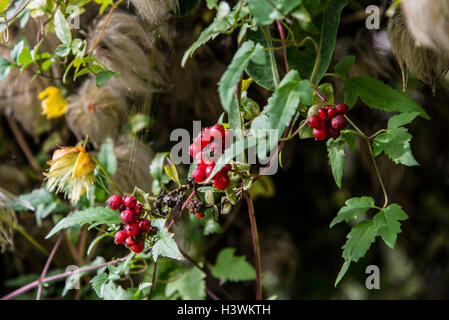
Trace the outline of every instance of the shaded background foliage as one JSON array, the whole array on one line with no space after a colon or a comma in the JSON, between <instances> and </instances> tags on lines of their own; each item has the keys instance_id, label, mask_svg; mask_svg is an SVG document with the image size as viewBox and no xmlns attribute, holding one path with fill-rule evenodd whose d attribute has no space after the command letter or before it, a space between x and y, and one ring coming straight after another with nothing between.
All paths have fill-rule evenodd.
<instances>
[{"instance_id":1,"label":"shaded background foliage","mask_svg":"<svg viewBox=\"0 0 449 320\"><path fill-rule=\"evenodd\" d=\"M414 121L409 130L413 135L412 149L420 167L398 167L383 155L379 160L379 166L392 202L400 203L411 218L404 222L396 247L392 250L378 241L360 262L352 265L344 279L336 289L333 284L342 262L341 251L349 226L340 225L330 229L329 223L349 196L375 195L375 199L380 201L382 196L364 145L358 142L356 153L347 153L342 190L336 188L328 162L325 144L312 141L295 139L287 144L282 156L283 166L272 178L276 194L271 198L258 197L255 202L261 245L264 297L275 295L280 299L436 299L449 297L449 275L447 265L449 250L449 167L449 141L446 136L449 111L446 105L449 98L448 82L444 78L434 96L430 88L412 77L409 82L408 91L415 100L423 106L432 119L427 121L421 118ZM141 134L144 140L150 142L154 152L168 151L173 144L169 139L170 131L181 126L191 132L192 120L202 120L203 126L213 124L222 112L216 92L216 84L237 48L232 36L219 36L197 55L184 79L176 77L182 54L202 28L208 24L211 16L204 3L187 16L171 20L169 30L171 41L175 44L167 68L173 72L174 91L156 95L151 108L152 126ZM381 30L366 30L364 18L357 14L372 2L353 0L343 11L333 63L348 54L356 55L356 64L351 70L352 75L371 75L400 90L402 84L400 71L383 32L387 18L383 16ZM202 238L194 233L199 231L191 226L176 226L175 230L181 248L195 247L197 251L205 250L205 261L213 262L221 248L236 247L238 254L247 256L249 262L253 261L249 221L246 206L242 205L220 221L227 232ZM0 185L15 195L29 192L40 185L40 180L29 167L17 144L5 118L0 116ZM15 248L0 255L0 296L16 287L36 279L47 259L16 233ZM93 257L77 256L77 247L85 247L95 236L94 232L82 233L79 239L80 230L70 229L55 259L55 264L60 271L70 264L84 264ZM384 113L359 105L351 113L351 117L363 131L372 133L385 126L387 119ZM36 227L34 213L21 213L17 218L25 229L37 239L43 239L53 225L52 219L43 219L41 227ZM254 290L252 281L236 284L228 283L224 286L234 298L252 299ZM380 266L380 290L366 290L365 285L365 268L372 264ZM197 98L213 102L189 105L190 100L179 98L192 77L198 79L192 91ZM106 257L120 256L127 251L105 241L96 250ZM46 159L42 152L43 144L27 135L27 140L42 165ZM249 95L262 105L270 92L255 86L250 88ZM82 292L69 292L67 298L96 298L87 285ZM58 297L63 284L54 284L44 289L47 297ZM170 265L159 268L158 279L169 279ZM336 101L343 101L342 87L336 80ZM45 249L50 250L56 239L42 240ZM32 291L20 298L35 298ZM77 141L71 135L66 143ZM376 3L385 9L386 2ZM283 65L279 62L279 70L284 70ZM88 284L88 276L81 283Z\"/></svg>"}]
</instances>

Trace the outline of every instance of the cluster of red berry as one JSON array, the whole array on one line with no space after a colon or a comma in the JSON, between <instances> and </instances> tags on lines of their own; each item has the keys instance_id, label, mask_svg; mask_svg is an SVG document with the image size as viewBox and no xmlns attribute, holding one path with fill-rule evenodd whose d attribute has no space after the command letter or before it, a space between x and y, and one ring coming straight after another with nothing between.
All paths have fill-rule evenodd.
<instances>
[{"instance_id":1,"label":"cluster of red berry","mask_svg":"<svg viewBox=\"0 0 449 320\"><path fill-rule=\"evenodd\" d=\"M192 174L192 178L197 182L202 182L206 180L212 172L215 166L215 162L227 146L226 142L229 140L229 130L225 130L222 124L217 124L211 127L206 127L195 139L192 145L190 145L189 151L191 156L196 159L197 167ZM225 189L229 186L230 180L228 173L231 169L231 165L227 164L218 172L216 174L213 179L215 187L219 189ZM212 158L207 158L204 154L207 151Z\"/></svg>"},{"instance_id":2,"label":"cluster of red berry","mask_svg":"<svg viewBox=\"0 0 449 320\"><path fill-rule=\"evenodd\" d=\"M149 220L144 218L139 217L142 211L142 204L137 202L137 199L133 196L128 196L122 197L118 195L112 195L107 201L107 205L113 210L119 210L121 219L125 225L124 229L117 232L114 237L114 242L117 244L126 244L133 252L139 253L143 251L145 245L144 241L145 237L145 233L151 229L151 224Z\"/></svg>"},{"instance_id":3,"label":"cluster of red berry","mask_svg":"<svg viewBox=\"0 0 449 320\"><path fill-rule=\"evenodd\" d=\"M324 108L320 108L318 111L318 115L315 115L309 118L308 123L311 128L313 128L313 136L318 140L324 140L328 136L335 139L340 136L340 131L345 128L346 124L346 120L343 116L348 112L348 107L344 104L339 104L335 107L329 105Z\"/></svg>"}]
</instances>

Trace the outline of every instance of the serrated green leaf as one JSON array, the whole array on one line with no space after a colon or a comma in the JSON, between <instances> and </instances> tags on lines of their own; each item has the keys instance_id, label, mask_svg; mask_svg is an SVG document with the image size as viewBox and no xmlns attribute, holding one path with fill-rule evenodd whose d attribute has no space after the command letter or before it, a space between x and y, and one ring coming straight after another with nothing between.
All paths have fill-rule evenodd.
<instances>
[{"instance_id":1,"label":"serrated green leaf","mask_svg":"<svg viewBox=\"0 0 449 320\"><path fill-rule=\"evenodd\" d=\"M178 260L182 260L183 258L180 252L176 243L173 238L173 234L168 232L165 227L163 228L159 227L158 240L154 245L152 251L153 260L156 262L159 256L166 257ZM152 223L154 226L153 220ZM164 219L159 219L162 220Z\"/></svg>"},{"instance_id":2,"label":"serrated green leaf","mask_svg":"<svg viewBox=\"0 0 449 320\"><path fill-rule=\"evenodd\" d=\"M374 207L374 199L370 197L362 196L364 197L356 197L349 199L345 202L345 206L340 209L336 217L332 221L330 225L331 229L335 225L343 221L349 222L359 217L369 210L369 209Z\"/></svg>"},{"instance_id":3,"label":"serrated green leaf","mask_svg":"<svg viewBox=\"0 0 449 320\"><path fill-rule=\"evenodd\" d=\"M20 53L18 57L18 63L22 65L22 69L24 69L29 65L33 63L33 59L29 49L30 48L24 47Z\"/></svg>"},{"instance_id":4,"label":"serrated green leaf","mask_svg":"<svg viewBox=\"0 0 449 320\"><path fill-rule=\"evenodd\" d=\"M113 141L111 138L107 138L102 144L98 155L98 159L100 162L104 167L108 173L109 175L114 176L116 172L117 168L117 158L115 152Z\"/></svg>"},{"instance_id":5,"label":"serrated green leaf","mask_svg":"<svg viewBox=\"0 0 449 320\"><path fill-rule=\"evenodd\" d=\"M252 41L245 41L237 51L234 56L226 71L222 76L219 82L219 86L218 90L223 109L229 113L232 101L237 85L239 82L243 72L251 60L259 64L265 63L265 56L263 48L260 44L256 44Z\"/></svg>"},{"instance_id":6,"label":"serrated green leaf","mask_svg":"<svg viewBox=\"0 0 449 320\"><path fill-rule=\"evenodd\" d=\"M342 257L346 260L350 260L356 262L365 255L368 250L373 242L374 242L377 235L376 229L372 220L365 220L360 222L353 226L350 232L347 236L347 240L344 246L342 248L344 249Z\"/></svg>"},{"instance_id":7,"label":"serrated green leaf","mask_svg":"<svg viewBox=\"0 0 449 320\"><path fill-rule=\"evenodd\" d=\"M318 86L319 93L320 92L323 96L326 100L326 104L330 105L334 105L334 92L333 87L331 83L324 83ZM314 89L312 96L312 104L318 106L316 105L320 105L322 101L315 90ZM314 113L315 114L318 109L318 107Z\"/></svg>"},{"instance_id":8,"label":"serrated green leaf","mask_svg":"<svg viewBox=\"0 0 449 320\"><path fill-rule=\"evenodd\" d=\"M66 21L64 16L61 12L59 8L55 13L54 17L55 31L58 38L62 43L69 47L70 47L71 41L72 41L71 32L69 26Z\"/></svg>"},{"instance_id":9,"label":"serrated green leaf","mask_svg":"<svg viewBox=\"0 0 449 320\"><path fill-rule=\"evenodd\" d=\"M248 0L248 4L254 19L254 23L260 25L268 25L272 23L276 20L280 20L283 19L283 14L287 15L294 9L298 7L302 2L302 0L272 0L268 1L252 0Z\"/></svg>"},{"instance_id":10,"label":"serrated green leaf","mask_svg":"<svg viewBox=\"0 0 449 320\"><path fill-rule=\"evenodd\" d=\"M108 281L108 275L105 273L100 273L90 280L91 285L93 289L99 298L101 298L103 295L103 288L104 284Z\"/></svg>"},{"instance_id":11,"label":"serrated green leaf","mask_svg":"<svg viewBox=\"0 0 449 320\"><path fill-rule=\"evenodd\" d=\"M411 112L409 113L402 113L394 116L389 119L388 124L388 129L392 129L400 127L410 123L421 113L417 112Z\"/></svg>"},{"instance_id":12,"label":"serrated green leaf","mask_svg":"<svg viewBox=\"0 0 449 320\"><path fill-rule=\"evenodd\" d=\"M397 204L392 204L385 209L380 211L375 215L373 219L377 234L381 236L384 241L390 248L394 248L397 239L397 235L401 232L401 223L398 221L403 221L409 218L408 217L407 214L403 211L401 206Z\"/></svg>"},{"instance_id":13,"label":"serrated green leaf","mask_svg":"<svg viewBox=\"0 0 449 320\"><path fill-rule=\"evenodd\" d=\"M166 287L165 292L166 296L169 297L178 292L180 296L183 300L204 300L206 296L206 291L205 275L202 271L195 267L187 270L184 273L180 278L168 283Z\"/></svg>"},{"instance_id":14,"label":"serrated green leaf","mask_svg":"<svg viewBox=\"0 0 449 320\"><path fill-rule=\"evenodd\" d=\"M332 172L334 179L338 188L341 188L341 183L343 174L345 153L344 148L346 141L341 137L335 139L329 139L326 144L327 145L329 162Z\"/></svg>"},{"instance_id":15,"label":"serrated green leaf","mask_svg":"<svg viewBox=\"0 0 449 320\"><path fill-rule=\"evenodd\" d=\"M49 233L45 238L48 239L59 231L73 226L77 225L81 226L85 224L90 223L94 225L105 224L113 224L118 225L122 223L119 212L108 208L99 206L99 207L88 208L84 210L76 211L59 221L53 229Z\"/></svg>"},{"instance_id":16,"label":"serrated green leaf","mask_svg":"<svg viewBox=\"0 0 449 320\"><path fill-rule=\"evenodd\" d=\"M237 256L234 254L236 249L234 248L225 248L219 252L215 265L212 270L213 276L219 279L224 282L229 281L239 281L254 280L256 275L254 269L246 260L244 256Z\"/></svg>"},{"instance_id":17,"label":"serrated green leaf","mask_svg":"<svg viewBox=\"0 0 449 320\"><path fill-rule=\"evenodd\" d=\"M389 112L419 112L422 117L429 119L428 114L416 102L406 95L386 85L382 81L370 77L362 76L348 79L344 82L345 102L350 107L354 106L358 96L363 102L370 107Z\"/></svg>"},{"instance_id":18,"label":"serrated green leaf","mask_svg":"<svg viewBox=\"0 0 449 320\"><path fill-rule=\"evenodd\" d=\"M301 80L299 73L295 70L291 70L282 80L279 86L268 101L268 105L264 109L259 116L254 119L251 125L251 129L255 130L256 133L259 130L278 130L276 143L282 136L291 119L295 113L299 103L310 104L312 103L312 95L313 89L310 85L308 80Z\"/></svg>"},{"instance_id":19,"label":"serrated green leaf","mask_svg":"<svg viewBox=\"0 0 449 320\"><path fill-rule=\"evenodd\" d=\"M258 84L263 87L269 90L274 91L279 84L280 81L276 62L273 50L266 50L265 53L267 63L263 64L258 64L252 61L250 61L246 69L246 71L251 78ZM269 48L273 47L271 40L269 39L258 29L257 31L248 31L247 35L247 39L259 44L265 48ZM261 27L259 28L265 28L266 33L269 34L269 28Z\"/></svg>"},{"instance_id":20,"label":"serrated green leaf","mask_svg":"<svg viewBox=\"0 0 449 320\"><path fill-rule=\"evenodd\" d=\"M408 133L407 129L403 127L387 129L387 131L376 136L373 142L373 151L375 156L378 156L380 153L385 152L389 158L397 164L402 164L408 166L415 166L420 165L415 159L411 151L410 142L412 138L412 135Z\"/></svg>"},{"instance_id":21,"label":"serrated green leaf","mask_svg":"<svg viewBox=\"0 0 449 320\"><path fill-rule=\"evenodd\" d=\"M355 61L355 56L354 56L350 55L352 56L347 56L342 59L336 64L334 68L337 74L344 76L345 76L353 65Z\"/></svg>"},{"instance_id":22,"label":"serrated green leaf","mask_svg":"<svg viewBox=\"0 0 449 320\"><path fill-rule=\"evenodd\" d=\"M223 17L217 16L211 24L205 29L201 33L196 41L192 45L184 54L182 60L181 65L184 66L189 58L192 57L196 50L202 46L209 41L215 39L220 33L229 31L232 26L235 22L235 14L239 8L239 4L237 4L230 13ZM245 6L243 6L240 11L240 16L238 19L245 17L249 14L249 9Z\"/></svg>"}]
</instances>

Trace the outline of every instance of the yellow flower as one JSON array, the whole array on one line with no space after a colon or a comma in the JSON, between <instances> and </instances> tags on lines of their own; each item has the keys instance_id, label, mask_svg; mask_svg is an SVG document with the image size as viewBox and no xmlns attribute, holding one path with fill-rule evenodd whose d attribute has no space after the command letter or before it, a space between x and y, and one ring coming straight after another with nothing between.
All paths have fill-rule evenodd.
<instances>
[{"instance_id":1,"label":"yellow flower","mask_svg":"<svg viewBox=\"0 0 449 320\"><path fill-rule=\"evenodd\" d=\"M42 114L46 115L47 119L56 118L63 116L66 112L68 103L63 96L60 90L56 87L51 86L42 91L39 95L38 98L43 101L41 102L42 110Z\"/></svg>"},{"instance_id":2,"label":"yellow flower","mask_svg":"<svg viewBox=\"0 0 449 320\"><path fill-rule=\"evenodd\" d=\"M82 195L87 192L87 197L90 198L90 189L94 182L94 176L93 172L96 167L97 166L83 146L77 146L58 149L53 154L52 160L48 162L50 168L48 172L43 174L48 178L48 187L49 191L64 192L73 203L77 203Z\"/></svg>"},{"instance_id":3,"label":"yellow flower","mask_svg":"<svg viewBox=\"0 0 449 320\"><path fill-rule=\"evenodd\" d=\"M241 90L244 91L245 91L249 88L250 84L254 81L253 80L252 78L250 78L242 80L241 86Z\"/></svg>"}]
</instances>

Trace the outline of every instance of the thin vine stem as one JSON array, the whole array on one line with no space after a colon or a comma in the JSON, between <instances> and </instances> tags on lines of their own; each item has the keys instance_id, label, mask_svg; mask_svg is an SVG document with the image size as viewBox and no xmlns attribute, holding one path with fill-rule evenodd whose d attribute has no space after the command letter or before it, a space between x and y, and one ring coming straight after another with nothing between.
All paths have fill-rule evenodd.
<instances>
[{"instance_id":1,"label":"thin vine stem","mask_svg":"<svg viewBox=\"0 0 449 320\"><path fill-rule=\"evenodd\" d=\"M250 195L246 191L245 196L247 203L250 221L253 246L254 253L255 257L256 279L256 300L262 300L261 274L261 264L260 249L259 238L256 221L253 203Z\"/></svg>"},{"instance_id":2,"label":"thin vine stem","mask_svg":"<svg viewBox=\"0 0 449 320\"><path fill-rule=\"evenodd\" d=\"M65 233L63 231L57 240L47 260L43 270L39 279L40 280L44 278L45 278L46 275L57 250ZM36 300L40 300L42 292L43 285L40 283L38 287L38 291L36 296Z\"/></svg>"},{"instance_id":3,"label":"thin vine stem","mask_svg":"<svg viewBox=\"0 0 449 320\"><path fill-rule=\"evenodd\" d=\"M129 257L127 256L120 258L107 262L97 265L87 267L59 274L41 279L36 280L20 288L1 298L0 300L9 300L30 290L44 283L50 282L63 279L68 277L71 275L79 273L87 272L99 269L103 267L121 262L126 260Z\"/></svg>"},{"instance_id":4,"label":"thin vine stem","mask_svg":"<svg viewBox=\"0 0 449 320\"><path fill-rule=\"evenodd\" d=\"M151 300L155 285L156 278L157 268L158 261L156 259L156 262L154 264L152 278L152 283L148 298L148 300Z\"/></svg>"},{"instance_id":5,"label":"thin vine stem","mask_svg":"<svg viewBox=\"0 0 449 320\"><path fill-rule=\"evenodd\" d=\"M369 150L370 156L372 160L375 171L377 177L383 193L384 197L384 204L382 208L383 210L388 204L388 196L384 183L380 174L374 154L371 146L370 139L367 135L362 132L351 120L350 118L345 115L345 119L352 125L360 136L364 139L367 144Z\"/></svg>"}]
</instances>

